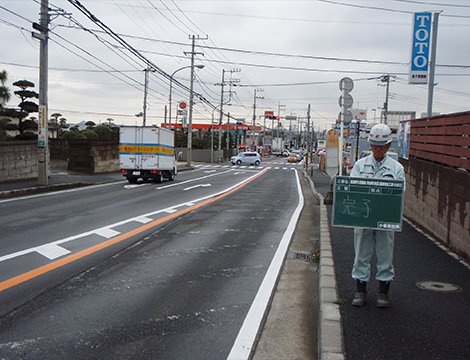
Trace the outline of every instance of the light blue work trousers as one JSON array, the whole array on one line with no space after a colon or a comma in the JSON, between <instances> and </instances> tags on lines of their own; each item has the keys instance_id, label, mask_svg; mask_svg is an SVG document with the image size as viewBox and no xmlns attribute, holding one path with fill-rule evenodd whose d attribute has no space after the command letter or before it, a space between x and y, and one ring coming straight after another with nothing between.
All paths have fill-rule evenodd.
<instances>
[{"instance_id":1,"label":"light blue work trousers","mask_svg":"<svg viewBox=\"0 0 470 360\"><path fill-rule=\"evenodd\" d=\"M371 268L370 263L375 247L377 258L377 270L376 279L379 281L389 281L393 280L394 274L394 268L392 263L393 259L394 239L394 231L378 230L355 228L354 231L354 238L355 258L352 273L352 277L357 280L368 282L370 278L370 272Z\"/></svg>"}]
</instances>

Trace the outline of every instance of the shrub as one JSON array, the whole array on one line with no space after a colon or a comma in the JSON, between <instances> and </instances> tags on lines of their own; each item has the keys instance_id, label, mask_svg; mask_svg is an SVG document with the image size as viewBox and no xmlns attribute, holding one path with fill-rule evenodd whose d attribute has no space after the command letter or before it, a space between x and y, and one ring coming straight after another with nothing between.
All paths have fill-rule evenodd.
<instances>
[{"instance_id":1,"label":"shrub","mask_svg":"<svg viewBox=\"0 0 470 360\"><path fill-rule=\"evenodd\" d=\"M81 132L81 136L82 134L86 139L91 140L97 140L99 139L98 135L95 131L90 129L86 129Z\"/></svg>"},{"instance_id":2,"label":"shrub","mask_svg":"<svg viewBox=\"0 0 470 360\"><path fill-rule=\"evenodd\" d=\"M36 140L38 139L38 135L28 131L26 131L21 134L16 136L17 139L20 140Z\"/></svg>"},{"instance_id":3,"label":"shrub","mask_svg":"<svg viewBox=\"0 0 470 360\"><path fill-rule=\"evenodd\" d=\"M78 139L78 132L74 131L67 131L69 132L64 132L61 136L62 139L70 139L68 140Z\"/></svg>"},{"instance_id":4,"label":"shrub","mask_svg":"<svg viewBox=\"0 0 470 360\"><path fill-rule=\"evenodd\" d=\"M102 140L112 140L113 138L113 132L111 128L107 125L103 124L98 126L93 129L97 134L99 139Z\"/></svg>"}]
</instances>

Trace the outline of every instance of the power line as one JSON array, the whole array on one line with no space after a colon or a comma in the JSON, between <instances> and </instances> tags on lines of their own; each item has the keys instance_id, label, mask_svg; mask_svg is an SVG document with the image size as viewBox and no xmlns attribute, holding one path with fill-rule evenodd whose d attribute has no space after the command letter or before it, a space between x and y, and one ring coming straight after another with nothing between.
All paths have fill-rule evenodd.
<instances>
[{"instance_id":1,"label":"power line","mask_svg":"<svg viewBox=\"0 0 470 360\"><path fill-rule=\"evenodd\" d=\"M135 56L142 61L153 70L168 80L172 79L170 74L167 73L142 55L141 53L129 44L117 34L113 31L107 26L103 23L77 0L67 0L88 18L97 25L101 28L110 36L127 50ZM193 92L196 97L205 102L211 107L215 108L216 107L212 104L201 95ZM173 83L186 91L190 92L190 89L188 87L173 79Z\"/></svg>"},{"instance_id":2,"label":"power line","mask_svg":"<svg viewBox=\"0 0 470 360\"><path fill-rule=\"evenodd\" d=\"M403 13L410 14L414 13L411 11L399 10L380 7L370 6L360 5L347 3L337 2L339 1L325 0L317 0L320 2L326 3L334 5L338 5L356 8L385 11L390 12ZM444 17L459 18L470 18L470 16L463 15L441 14L440 16ZM436 4L428 3L428 5L438 5Z\"/></svg>"},{"instance_id":3,"label":"power line","mask_svg":"<svg viewBox=\"0 0 470 360\"><path fill-rule=\"evenodd\" d=\"M453 4L439 3L434 3L418 1L410 0L389 0L391 1L414 4L425 5L438 6L451 7L470 8L470 5Z\"/></svg>"},{"instance_id":4,"label":"power line","mask_svg":"<svg viewBox=\"0 0 470 360\"><path fill-rule=\"evenodd\" d=\"M391 65L409 66L409 62L397 62L377 60L358 59L331 57L323 57L310 55L292 54L269 52L229 48L204 45L197 45L203 49L210 49L214 50L248 54L253 55L271 56L276 57L295 58L309 60L320 60L329 61L346 62L372 64ZM153 39L125 34L120 33L119 36L154 42L161 42L175 45L190 46L190 44L164 40ZM470 68L470 65L437 64L436 67L457 68L465 69ZM167 54L147 51L149 53L167 56L175 56ZM99 32L99 30L90 30L94 32ZM64 27L68 27L63 25L58 25ZM70 27L70 28L77 29L74 27Z\"/></svg>"}]
</instances>

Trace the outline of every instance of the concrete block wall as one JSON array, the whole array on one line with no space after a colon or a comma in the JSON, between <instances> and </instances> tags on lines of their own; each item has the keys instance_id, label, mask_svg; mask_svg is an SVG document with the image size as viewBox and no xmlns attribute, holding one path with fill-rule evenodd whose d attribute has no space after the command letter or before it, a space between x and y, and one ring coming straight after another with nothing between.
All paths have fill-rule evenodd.
<instances>
[{"instance_id":1,"label":"concrete block wall","mask_svg":"<svg viewBox=\"0 0 470 360\"><path fill-rule=\"evenodd\" d=\"M93 156L93 173L98 173L119 171L119 141L103 141L101 142L93 142L91 147L91 151Z\"/></svg>"},{"instance_id":2,"label":"concrete block wall","mask_svg":"<svg viewBox=\"0 0 470 360\"><path fill-rule=\"evenodd\" d=\"M0 142L0 182L11 181L25 179L37 178L38 174L38 143L35 141L14 141Z\"/></svg>"},{"instance_id":3,"label":"concrete block wall","mask_svg":"<svg viewBox=\"0 0 470 360\"><path fill-rule=\"evenodd\" d=\"M119 171L119 142L116 140L105 141L75 140L50 139L50 147L51 159L64 160L69 160L69 170L81 171L91 173L98 173Z\"/></svg>"},{"instance_id":4,"label":"concrete block wall","mask_svg":"<svg viewBox=\"0 0 470 360\"><path fill-rule=\"evenodd\" d=\"M399 159L405 169L407 183L404 204L404 216L425 229L461 257L470 260L470 175L468 171L461 169L456 169L428 161L416 158L410 158L410 160Z\"/></svg>"}]
</instances>

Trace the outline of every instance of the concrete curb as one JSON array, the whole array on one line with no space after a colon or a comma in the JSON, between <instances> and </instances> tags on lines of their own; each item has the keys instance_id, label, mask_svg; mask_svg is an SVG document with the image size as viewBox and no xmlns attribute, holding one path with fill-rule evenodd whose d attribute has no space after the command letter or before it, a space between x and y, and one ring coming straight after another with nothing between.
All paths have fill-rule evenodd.
<instances>
[{"instance_id":1,"label":"concrete curb","mask_svg":"<svg viewBox=\"0 0 470 360\"><path fill-rule=\"evenodd\" d=\"M323 196L316 191L312 179L307 175L311 189L320 204L320 254L319 273L320 311L318 325L318 351L320 360L345 360L344 345L341 317L338 301L338 294L336 277L331 242L328 219L327 207L323 202Z\"/></svg>"},{"instance_id":2,"label":"concrete curb","mask_svg":"<svg viewBox=\"0 0 470 360\"><path fill-rule=\"evenodd\" d=\"M80 187L95 185L103 184L116 181L112 180L111 181L97 182L80 182L59 184L43 186L34 187L19 189L10 190L4 191L0 191L0 199L4 199L18 196L36 194L57 191L63 190Z\"/></svg>"}]
</instances>

